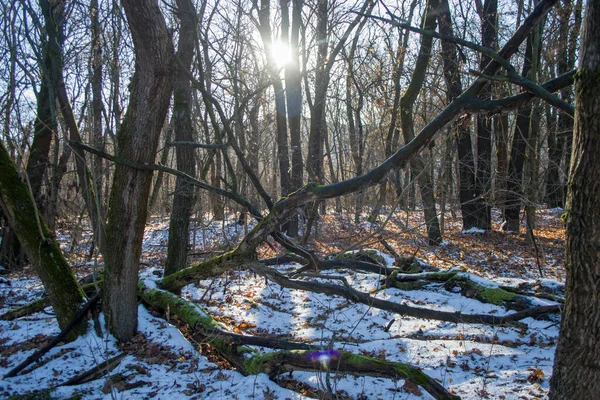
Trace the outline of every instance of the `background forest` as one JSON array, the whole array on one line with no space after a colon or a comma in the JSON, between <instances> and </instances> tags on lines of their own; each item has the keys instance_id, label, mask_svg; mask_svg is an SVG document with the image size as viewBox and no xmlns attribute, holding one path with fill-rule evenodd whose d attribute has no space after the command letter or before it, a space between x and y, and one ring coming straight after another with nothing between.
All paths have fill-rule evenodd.
<instances>
[{"instance_id":1,"label":"background forest","mask_svg":"<svg viewBox=\"0 0 600 400\"><path fill-rule=\"evenodd\" d=\"M189 342L180 349L197 363L249 375L265 372L273 379L286 371L320 370L316 384L307 377L276 385L267 379L250 392L236 391L238 398L307 396L333 398L387 398L383 395L331 387L330 371L404 379L392 396L432 396L436 398L507 396L498 386L452 384L446 377L454 356L474 359L483 352L448 347L448 358L429 360L418 370L416 356L392 358L378 348L341 349L361 324L368 325L370 310L377 309L387 334L397 319L414 319L414 332L404 326L392 329L392 339L423 335L425 325L441 340L469 340L490 347L486 379L495 344L523 346L516 337L528 334L542 363L501 379L519 396L546 396L551 384L555 399L597 392L600 382L575 393L572 364L580 364L591 382L598 373L597 361L573 361L549 383L565 293L563 264L567 264L567 293L579 293L569 281L577 252L598 241L573 243L576 209L567 208L567 257L564 261L561 212L581 187L582 205L594 202L593 165L579 185L568 184L570 166L589 156L574 136L580 103L598 111L593 92L585 82L580 56L599 33L590 21L586 43L581 28L598 13L597 1L449 0L374 1L297 0L113 1L17 0L1 4L0 120L2 124L0 166L2 295L2 327L0 343L6 356L17 357L0 365L7 381L22 371L13 369L43 344L41 339L31 348L16 345L20 324L51 306L56 319L40 335L60 334L69 341L95 334L112 340L102 362L93 363L102 384L72 392L53 392L58 397L87 393L93 398L145 386L121 386L109 376L127 354L144 370L139 351L161 337L181 335L204 346L205 360ZM344 333L283 335L295 310L288 308L297 292L306 297L304 310L320 321L317 304L334 301L322 314L327 322L336 309L345 315L358 305L365 316L352 319ZM260 324L243 311L263 307L255 292L271 285L280 285L278 325ZM199 383L188 383L185 395L212 398L207 386L220 378L194 375ZM173 318L180 331L165 332L139 303L139 299L159 317ZM16 387L0 386L6 396L38 389L12 380ZM19 294L20 281L35 275L37 280L29 295ZM161 395L163 387L152 392L129 392L125 397ZM366 344L377 340L371 324L364 334ZM265 347L284 351L264 354Z\"/></svg>"}]
</instances>

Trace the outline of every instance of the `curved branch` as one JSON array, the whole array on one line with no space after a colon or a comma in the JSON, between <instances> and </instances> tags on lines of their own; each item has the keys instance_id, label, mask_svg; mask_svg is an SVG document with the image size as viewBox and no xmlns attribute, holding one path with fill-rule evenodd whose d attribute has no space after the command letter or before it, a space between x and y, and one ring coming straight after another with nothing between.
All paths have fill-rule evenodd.
<instances>
[{"instance_id":1,"label":"curved branch","mask_svg":"<svg viewBox=\"0 0 600 400\"><path fill-rule=\"evenodd\" d=\"M506 76L488 76L473 70L468 71L474 75L492 81L497 81L514 83L553 106L565 112L571 116L574 116L575 111L574 107L553 94L541 85L536 84L530 80L517 73L513 70L508 72Z\"/></svg>"}]
</instances>

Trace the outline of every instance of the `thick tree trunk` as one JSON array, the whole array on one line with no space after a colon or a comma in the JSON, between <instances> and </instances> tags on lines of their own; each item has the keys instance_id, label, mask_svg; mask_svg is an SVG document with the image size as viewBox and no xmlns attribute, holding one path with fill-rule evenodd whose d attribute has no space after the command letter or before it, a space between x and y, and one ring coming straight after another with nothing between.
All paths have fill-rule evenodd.
<instances>
[{"instance_id":1,"label":"thick tree trunk","mask_svg":"<svg viewBox=\"0 0 600 400\"><path fill-rule=\"evenodd\" d=\"M600 67L600 1L592 0L587 3L582 32L579 70L575 86L575 101L577 108L575 119L575 132L570 170L566 215L566 257L567 279L565 306L553 372L550 382L550 399L591 399L600 397L600 212L598 205L600 199L600 164L597 159L600 151Z\"/></svg>"},{"instance_id":2,"label":"thick tree trunk","mask_svg":"<svg viewBox=\"0 0 600 400\"><path fill-rule=\"evenodd\" d=\"M33 197L26 184L22 182L16 169L3 143L0 140L0 206L28 256L34 265L48 295L61 329L67 326L77 313L85 297L83 292L52 234L44 223L34 202ZM68 337L72 339L85 332L88 323L84 320L77 324Z\"/></svg>"},{"instance_id":3,"label":"thick tree trunk","mask_svg":"<svg viewBox=\"0 0 600 400\"><path fill-rule=\"evenodd\" d=\"M177 11L181 26L177 53L178 63L175 67L173 115L175 141L194 142L194 137L191 117L192 111L192 92L187 72L191 67L194 52L195 24L195 8L190 0L177 0ZM177 176L169 229L169 235L165 273L167 275L185 268L189 246L190 219L195 199L195 188L189 181ZM177 169L191 176L195 176L195 155L193 146L176 146Z\"/></svg>"},{"instance_id":4,"label":"thick tree trunk","mask_svg":"<svg viewBox=\"0 0 600 400\"><path fill-rule=\"evenodd\" d=\"M123 0L123 4L132 35L136 57L136 68L132 83L129 106L117 138L117 153L121 158L141 164L153 164L161 131L165 118L172 89L171 68L173 57L173 46L163 17L156 0L133 1ZM149 194L152 176L151 172L139 170L117 163L109 203L109 212L106 233L106 248L110 250L105 253L105 292L103 304L109 330L118 340L127 341L135 334L137 326L137 288L139 261L145 223L147 215L147 199Z\"/></svg>"}]
</instances>

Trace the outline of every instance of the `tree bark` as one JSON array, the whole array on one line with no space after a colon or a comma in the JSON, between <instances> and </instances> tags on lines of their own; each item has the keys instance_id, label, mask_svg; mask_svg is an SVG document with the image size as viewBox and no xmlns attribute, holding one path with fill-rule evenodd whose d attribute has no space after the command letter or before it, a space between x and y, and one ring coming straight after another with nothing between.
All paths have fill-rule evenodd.
<instances>
[{"instance_id":1,"label":"tree bark","mask_svg":"<svg viewBox=\"0 0 600 400\"><path fill-rule=\"evenodd\" d=\"M163 17L156 0L133 1L122 0L131 32L136 56L135 72L131 87L130 100L125 119L117 136L117 153L121 158L143 164L153 163L161 131L166 115L172 90L171 67L173 56L173 46ZM105 291L103 304L108 328L117 339L126 341L132 338L137 329L137 288L139 261L145 223L147 215L147 199L149 194L152 176L151 172L136 169L117 163L109 203L108 224L106 230L106 254Z\"/></svg>"},{"instance_id":2,"label":"tree bark","mask_svg":"<svg viewBox=\"0 0 600 400\"><path fill-rule=\"evenodd\" d=\"M567 272L566 301L550 387L549 399L590 399L600 397L600 214L598 206L600 199L600 166L598 159L600 148L600 75L600 1L592 0L587 3L582 32L579 68L575 85L575 98L576 108L573 150L571 159L566 210L566 264Z\"/></svg>"},{"instance_id":3,"label":"tree bark","mask_svg":"<svg viewBox=\"0 0 600 400\"><path fill-rule=\"evenodd\" d=\"M194 142L194 130L192 124L192 96L190 82L186 71L190 70L194 53L195 24L196 20L195 15L196 11L191 0L177 0L177 13L180 20L180 33L177 54L177 62L175 66L173 116L175 140ZM169 229L169 236L166 262L165 267L165 276L185 268L189 246L190 219L195 199L195 189L193 185L182 177L177 176ZM194 148L190 146L176 146L177 169L193 177L195 173L195 159Z\"/></svg>"}]
</instances>

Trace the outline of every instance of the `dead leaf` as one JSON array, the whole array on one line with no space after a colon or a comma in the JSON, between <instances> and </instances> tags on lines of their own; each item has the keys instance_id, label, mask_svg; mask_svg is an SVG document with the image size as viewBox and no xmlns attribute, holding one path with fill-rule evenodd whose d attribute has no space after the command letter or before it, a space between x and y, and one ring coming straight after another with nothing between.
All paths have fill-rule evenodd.
<instances>
[{"instance_id":1,"label":"dead leaf","mask_svg":"<svg viewBox=\"0 0 600 400\"><path fill-rule=\"evenodd\" d=\"M527 380L531 383L540 383L543 379L545 376L543 372L540 368L535 368L532 373L528 376Z\"/></svg>"},{"instance_id":2,"label":"dead leaf","mask_svg":"<svg viewBox=\"0 0 600 400\"><path fill-rule=\"evenodd\" d=\"M417 396L421 396L423 394L422 393L420 389L416 384L409 380L405 380L404 384L401 388L406 392Z\"/></svg>"}]
</instances>

